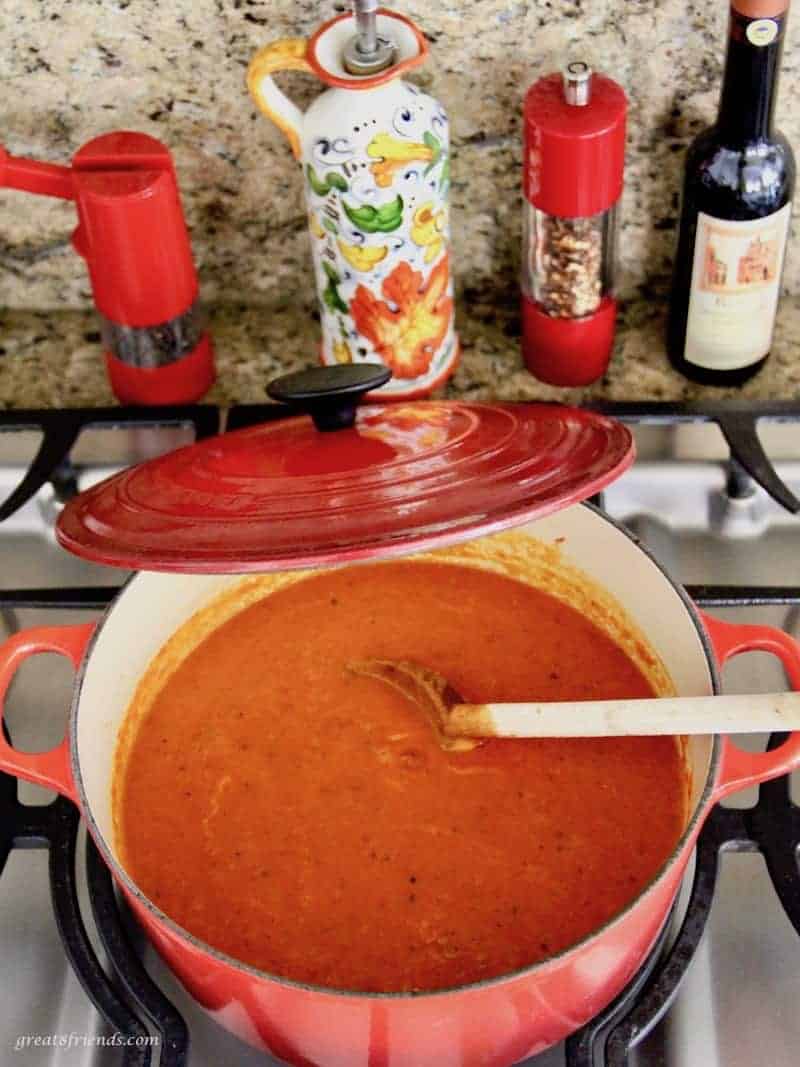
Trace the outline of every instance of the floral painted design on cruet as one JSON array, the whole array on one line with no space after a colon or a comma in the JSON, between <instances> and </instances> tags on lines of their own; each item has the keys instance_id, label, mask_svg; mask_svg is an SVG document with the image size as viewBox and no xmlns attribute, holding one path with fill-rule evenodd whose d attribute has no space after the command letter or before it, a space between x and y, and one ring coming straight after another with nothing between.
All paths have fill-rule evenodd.
<instances>
[{"instance_id":1,"label":"floral painted design on cruet","mask_svg":"<svg viewBox=\"0 0 800 1067\"><path fill-rule=\"evenodd\" d=\"M424 62L429 51L423 33L406 17L377 7L377 0L354 0L354 10L322 25L310 38L281 39L261 49L249 64L248 87L259 108L285 134L302 169L322 330L321 362L328 364L382 362L392 370L392 380L378 392L379 398L407 398L425 395L449 378L458 360L459 346L455 328L447 197L450 180L448 120L443 108L434 98L400 76ZM276 84L271 75L288 69L314 74L329 87L303 113Z\"/></svg>"}]
</instances>

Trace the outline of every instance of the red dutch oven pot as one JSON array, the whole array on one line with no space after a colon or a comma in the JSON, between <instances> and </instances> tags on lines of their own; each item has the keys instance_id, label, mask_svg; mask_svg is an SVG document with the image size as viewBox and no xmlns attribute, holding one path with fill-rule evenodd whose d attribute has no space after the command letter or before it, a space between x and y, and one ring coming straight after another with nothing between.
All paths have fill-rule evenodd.
<instances>
[{"instance_id":1,"label":"red dutch oven pot","mask_svg":"<svg viewBox=\"0 0 800 1067\"><path fill-rule=\"evenodd\" d=\"M185 518L188 498L227 450L227 475L243 494L243 480L252 483L256 452L264 463L264 442L286 441L287 425L302 433L306 449L310 427L306 418L238 432L179 453L118 476L78 498L63 515L58 537L72 549L99 558L131 561L135 542L141 563L167 570L162 554L182 543L179 565L193 573L140 572L130 579L98 625L38 628L15 635L0 648L0 702L21 662L36 652L57 652L69 658L78 672L66 738L54 750L39 754L21 753L0 737L0 769L62 793L77 803L97 846L148 937L193 996L226 1028L290 1064L322 1067L507 1067L556 1043L598 1013L633 977L666 921L703 821L717 802L730 793L789 772L800 765L800 732L769 753L748 754L721 736L690 738L685 752L691 780L688 821L682 839L649 886L612 920L564 952L524 970L464 987L414 995L354 993L304 985L247 966L201 942L171 920L141 893L118 859L112 834L111 793L116 735L139 677L167 638L203 605L241 580L237 572L287 566L286 558L266 547L264 528L251 542L252 556L243 555L243 530L232 531L230 498L220 500L239 562L235 568L205 526L192 543L170 512L174 541L164 548L164 495L166 482L180 483ZM631 535L588 504L549 508L527 491L528 506L483 516L482 534L512 525L534 538L560 546L565 564L580 568L618 600L661 658L681 695L703 695L719 691L719 669L730 657L756 649L779 657L793 688L800 689L800 646L785 633L762 626L732 625L703 615ZM425 430L424 465L440 472L437 432L473 409L462 405L428 404L385 409L365 408L348 434L366 435L369 447L390 442L397 453L400 430L411 432L419 455L420 416ZM595 468L582 482L593 493L633 459L627 430L599 417L536 405L491 411L511 414L515 442L531 417L540 427L552 417L604 438L604 474ZM475 534L477 511L450 523L415 525L415 536L385 536L377 552L358 539L346 542L337 526L338 562L398 554ZM340 441L313 467L317 490L333 477L341 503L342 445ZM300 553L303 565L330 552L322 535L307 540ZM402 476L397 468L387 480L382 455L380 483L396 503ZM554 470L552 438L535 478ZM493 447L496 497L503 500L504 480ZM128 515L104 526L99 516L117 514L108 501ZM206 524L215 506L205 497L198 511ZM243 507L252 526L257 509L251 498ZM458 463L451 451L444 464L451 474ZM557 433L556 452L571 434ZM524 480L518 460L508 466ZM380 490L376 490L377 521L380 525Z\"/></svg>"}]
</instances>

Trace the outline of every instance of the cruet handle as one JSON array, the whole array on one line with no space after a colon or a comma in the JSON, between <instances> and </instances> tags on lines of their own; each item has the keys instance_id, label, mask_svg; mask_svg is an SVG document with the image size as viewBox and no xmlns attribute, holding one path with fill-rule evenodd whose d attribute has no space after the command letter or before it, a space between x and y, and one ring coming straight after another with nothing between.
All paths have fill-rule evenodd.
<instances>
[{"instance_id":1,"label":"cruet handle","mask_svg":"<svg viewBox=\"0 0 800 1067\"><path fill-rule=\"evenodd\" d=\"M271 75L276 72L291 70L314 73L313 69L307 58L308 42L302 38L284 38L276 41L259 50L249 64L247 79L248 89L258 107L286 136L296 158L300 160L302 153L300 137L304 114L275 83Z\"/></svg>"}]
</instances>

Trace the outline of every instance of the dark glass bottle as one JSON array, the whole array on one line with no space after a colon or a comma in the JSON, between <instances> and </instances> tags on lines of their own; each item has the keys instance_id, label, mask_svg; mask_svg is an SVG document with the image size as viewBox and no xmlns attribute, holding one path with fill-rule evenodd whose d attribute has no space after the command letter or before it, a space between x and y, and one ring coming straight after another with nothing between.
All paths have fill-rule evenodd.
<instances>
[{"instance_id":1,"label":"dark glass bottle","mask_svg":"<svg viewBox=\"0 0 800 1067\"><path fill-rule=\"evenodd\" d=\"M680 226L669 311L667 344L671 363L687 377L709 385L739 385L760 371L768 357L780 284L795 177L794 152L783 135L773 129L773 115L789 0L733 0L724 79L717 122L694 140L687 155Z\"/></svg>"}]
</instances>

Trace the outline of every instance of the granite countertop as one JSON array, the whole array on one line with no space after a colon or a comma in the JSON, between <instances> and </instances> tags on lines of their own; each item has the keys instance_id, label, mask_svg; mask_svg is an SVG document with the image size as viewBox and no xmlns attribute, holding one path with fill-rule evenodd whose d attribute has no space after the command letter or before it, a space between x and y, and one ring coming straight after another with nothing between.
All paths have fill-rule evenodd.
<instances>
[{"instance_id":1,"label":"granite countertop","mask_svg":"<svg viewBox=\"0 0 800 1067\"><path fill-rule=\"evenodd\" d=\"M687 145L715 115L727 32L728 4L686 0L485 0L432 5L421 0L391 0L390 6L419 23L431 48L430 59L412 78L445 104L450 117L452 246L464 360L444 393L478 399L542 399L694 400L725 395L725 391L696 387L671 370L664 353L663 322L678 219L678 197ZM204 299L212 309L219 379L207 400L223 404L263 401L269 378L316 360L319 323L313 318L309 247L300 173L281 132L258 114L245 86L245 69L256 50L275 38L307 36L324 20L347 9L347 0L137 0L72 0L67 4L6 0L7 30L0 66L4 95L3 144L14 154L62 163L98 132L137 129L162 139L174 157ZM584 390L558 390L540 384L523 369L519 353L518 282L523 219L521 185L523 93L537 77L561 67L567 58L581 58L620 81L630 102L616 285L622 304L615 356L606 379ZM111 403L86 271L69 244L77 218L70 203L0 189L0 408L96 406ZM800 209L796 210L772 358L759 376L731 395L744 398L800 398L800 259L794 247L800 238ZM794 104L800 79L800 17L790 18L776 119L791 143L800 146L800 110ZM301 109L311 103L322 87L312 78L292 72L278 80Z\"/></svg>"},{"instance_id":2,"label":"granite countertop","mask_svg":"<svg viewBox=\"0 0 800 1067\"><path fill-rule=\"evenodd\" d=\"M498 312L493 306L473 301L461 307L458 321L463 349L462 364L441 394L483 401L560 400L575 404L591 399L704 401L729 397L755 400L800 399L800 299L785 295L780 307L771 357L762 372L740 389L709 388L689 382L671 368L664 353L664 302L660 299L631 301L622 306L614 356L607 375L589 388L561 389L541 384L524 369L519 351L518 320L513 312ZM92 311L42 311L8 310L0 313L0 408L41 408L101 406L116 403L106 378L97 321ZM315 363L320 327L307 307L288 304L278 309L228 305L212 310L211 321L215 341L218 381L205 400L222 405L265 402L265 385L272 377Z\"/></svg>"}]
</instances>

